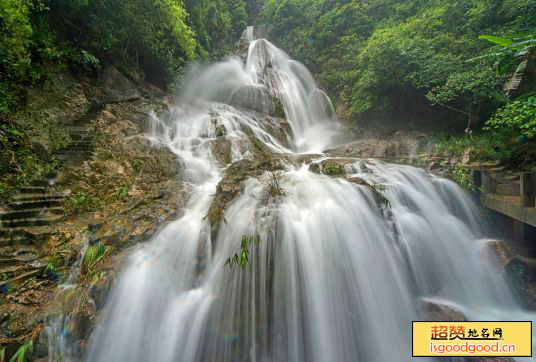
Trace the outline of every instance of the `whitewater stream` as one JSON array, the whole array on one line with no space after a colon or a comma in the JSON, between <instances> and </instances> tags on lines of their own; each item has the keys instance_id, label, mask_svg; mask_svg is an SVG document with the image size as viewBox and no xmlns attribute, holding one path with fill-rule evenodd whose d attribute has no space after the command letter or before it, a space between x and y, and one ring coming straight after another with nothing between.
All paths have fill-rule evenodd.
<instances>
[{"instance_id":1,"label":"whitewater stream","mask_svg":"<svg viewBox=\"0 0 536 362\"><path fill-rule=\"evenodd\" d=\"M325 160L322 152L334 144L339 127L328 98L318 87L309 71L266 40L253 40L251 29L243 35L250 43L246 60L236 57L208 66L193 68L171 114L159 119L154 117L151 138L157 147L169 147L182 162L182 178L194 187L183 216L162 229L152 241L131 255L109 296L108 303L90 339L86 360L98 362L173 361L196 362L280 362L411 361L411 321L423 319L425 302L441 304L462 311L469 320L529 320L533 317L524 311L505 278L482 252L486 243L486 232L472 199L453 182L431 176L422 170L370 160L358 160L345 165L348 175L386 186L384 194L391 205L379 205L369 187L309 171L310 163ZM239 195L228 205L218 230L213 234L207 215L229 163L253 158L251 139L255 138L270 152L296 158L308 154L319 155L298 163L288 162L277 176L279 196L269 198L266 185L275 177L268 172L244 180ZM256 236L246 268L225 266L226 260L239 250L243 236ZM228 163L215 158L213 148L216 139L224 139L230 146ZM265 115L275 111L274 99L278 99L288 122ZM255 104L255 111L238 105L248 101Z\"/></svg>"}]
</instances>

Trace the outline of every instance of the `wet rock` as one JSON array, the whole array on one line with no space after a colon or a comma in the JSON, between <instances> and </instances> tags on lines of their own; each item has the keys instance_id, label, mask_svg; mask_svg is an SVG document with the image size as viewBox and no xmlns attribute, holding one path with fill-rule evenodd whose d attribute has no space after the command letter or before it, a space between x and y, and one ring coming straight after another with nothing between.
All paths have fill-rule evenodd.
<instances>
[{"instance_id":1,"label":"wet rock","mask_svg":"<svg viewBox=\"0 0 536 362\"><path fill-rule=\"evenodd\" d=\"M464 313L452 307L442 304L435 302L428 301L424 301L421 305L424 313L424 321L465 321L466 319Z\"/></svg>"},{"instance_id":2,"label":"wet rock","mask_svg":"<svg viewBox=\"0 0 536 362\"><path fill-rule=\"evenodd\" d=\"M55 284L50 281L46 280L31 279L18 288L12 290L6 295L0 298L0 349L6 347L6 357L9 359L16 351L18 347L30 339L35 339L42 331L48 305L53 299Z\"/></svg>"},{"instance_id":3,"label":"wet rock","mask_svg":"<svg viewBox=\"0 0 536 362\"><path fill-rule=\"evenodd\" d=\"M310 171L318 174L322 174L330 176L344 176L346 173L346 165L357 162L356 160L348 159L330 159L319 162L312 163L309 167Z\"/></svg>"},{"instance_id":4,"label":"wet rock","mask_svg":"<svg viewBox=\"0 0 536 362\"><path fill-rule=\"evenodd\" d=\"M235 107L247 109L273 116L281 115L282 106L279 101L278 101L271 95L266 87L262 85L250 85L239 88L231 98L230 104Z\"/></svg>"},{"instance_id":5,"label":"wet rock","mask_svg":"<svg viewBox=\"0 0 536 362\"><path fill-rule=\"evenodd\" d=\"M487 258L492 260L501 270L504 268L512 261L516 254L516 250L502 241L496 240L491 240L486 242L483 255Z\"/></svg>"},{"instance_id":6,"label":"wet rock","mask_svg":"<svg viewBox=\"0 0 536 362\"><path fill-rule=\"evenodd\" d=\"M260 176L266 171L274 171L283 169L283 163L281 158L268 152L263 153L258 149L254 151L254 156L252 160L242 160L235 162L228 167L224 176L217 187L216 193L208 212L207 217L211 226L211 240L214 243L221 223L224 219L224 215L225 211L233 200L240 195L242 188L242 182L250 177ZM216 250L213 244L212 250Z\"/></svg>"},{"instance_id":7,"label":"wet rock","mask_svg":"<svg viewBox=\"0 0 536 362\"><path fill-rule=\"evenodd\" d=\"M287 120L283 118L266 115L259 114L253 116L261 123L262 123L266 131L276 139L278 143L285 147L290 148L290 143L289 141L292 137L292 130L290 125Z\"/></svg>"},{"instance_id":8,"label":"wet rock","mask_svg":"<svg viewBox=\"0 0 536 362\"><path fill-rule=\"evenodd\" d=\"M235 54L243 60L245 61L247 57L250 43L247 39L243 38L241 38L238 44L236 53Z\"/></svg>"},{"instance_id":9,"label":"wet rock","mask_svg":"<svg viewBox=\"0 0 536 362\"><path fill-rule=\"evenodd\" d=\"M107 66L104 70L100 77L99 86L96 91L95 95L99 103L114 103L128 101L138 99L142 96L137 87L113 66Z\"/></svg>"},{"instance_id":10,"label":"wet rock","mask_svg":"<svg viewBox=\"0 0 536 362\"><path fill-rule=\"evenodd\" d=\"M382 140L368 139L354 142L342 147L332 150L327 151L330 155L342 157L365 158L391 158L409 155L408 147L402 142L394 140Z\"/></svg>"},{"instance_id":11,"label":"wet rock","mask_svg":"<svg viewBox=\"0 0 536 362\"><path fill-rule=\"evenodd\" d=\"M212 152L217 161L224 165L231 164L231 151L232 145L231 141L222 137L220 137L212 141Z\"/></svg>"}]
</instances>

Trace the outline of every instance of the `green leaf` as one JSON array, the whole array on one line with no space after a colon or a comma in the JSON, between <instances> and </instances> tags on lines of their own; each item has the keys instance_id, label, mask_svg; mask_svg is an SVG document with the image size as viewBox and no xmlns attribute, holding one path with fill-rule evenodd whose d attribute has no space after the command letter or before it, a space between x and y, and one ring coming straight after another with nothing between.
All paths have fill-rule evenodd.
<instances>
[{"instance_id":1,"label":"green leaf","mask_svg":"<svg viewBox=\"0 0 536 362\"><path fill-rule=\"evenodd\" d=\"M21 345L17 351L12 357L9 362L25 362L30 360L30 354L33 353L33 340L30 339L30 340Z\"/></svg>"},{"instance_id":2,"label":"green leaf","mask_svg":"<svg viewBox=\"0 0 536 362\"><path fill-rule=\"evenodd\" d=\"M500 45L504 47L508 46L514 43L514 41L508 38L494 36L486 35L480 35L479 38L480 39L486 40L492 43Z\"/></svg>"}]
</instances>

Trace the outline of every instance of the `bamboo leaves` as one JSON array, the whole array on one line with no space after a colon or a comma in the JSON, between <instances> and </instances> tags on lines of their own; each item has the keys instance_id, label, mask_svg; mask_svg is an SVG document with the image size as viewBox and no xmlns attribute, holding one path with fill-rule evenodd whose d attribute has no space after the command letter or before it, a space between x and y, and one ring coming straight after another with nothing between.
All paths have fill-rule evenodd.
<instances>
[{"instance_id":1,"label":"bamboo leaves","mask_svg":"<svg viewBox=\"0 0 536 362\"><path fill-rule=\"evenodd\" d=\"M249 248L250 246L259 242L259 236L242 236L239 250L225 262L225 266L228 266L231 270L235 266L239 267L243 270L246 268L249 262L250 254Z\"/></svg>"}]
</instances>

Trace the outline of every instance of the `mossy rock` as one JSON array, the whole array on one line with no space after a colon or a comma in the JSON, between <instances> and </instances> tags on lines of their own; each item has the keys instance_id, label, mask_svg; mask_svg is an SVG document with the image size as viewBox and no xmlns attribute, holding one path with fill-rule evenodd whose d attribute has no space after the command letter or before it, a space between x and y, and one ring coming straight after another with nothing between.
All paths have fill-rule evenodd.
<instances>
[{"instance_id":1,"label":"mossy rock","mask_svg":"<svg viewBox=\"0 0 536 362\"><path fill-rule=\"evenodd\" d=\"M230 164L232 160L231 157L231 150L232 146L231 141L223 137L219 137L212 141L212 153L215 158L219 162L224 165Z\"/></svg>"},{"instance_id":2,"label":"mossy rock","mask_svg":"<svg viewBox=\"0 0 536 362\"><path fill-rule=\"evenodd\" d=\"M309 171L319 174L323 174L329 176L342 176L346 175L346 170L345 165L351 162L345 160L341 160L330 159L317 163L312 163L309 167Z\"/></svg>"},{"instance_id":3,"label":"mossy rock","mask_svg":"<svg viewBox=\"0 0 536 362\"><path fill-rule=\"evenodd\" d=\"M275 99L274 104L275 106L273 114L274 117L282 118L286 118L286 116L284 108L280 100L279 99Z\"/></svg>"},{"instance_id":4,"label":"mossy rock","mask_svg":"<svg viewBox=\"0 0 536 362\"><path fill-rule=\"evenodd\" d=\"M239 196L242 190L242 182L251 177L257 177L261 175L266 171L275 171L283 169L283 163L281 157L272 153L265 149L260 149L253 145L253 160L241 160L233 163L227 169L225 175L218 185L216 190L216 194L208 211L207 218L210 223L211 229L211 239L214 244L221 224L224 219L224 213L233 200ZM215 250L215 244L212 249Z\"/></svg>"}]
</instances>

